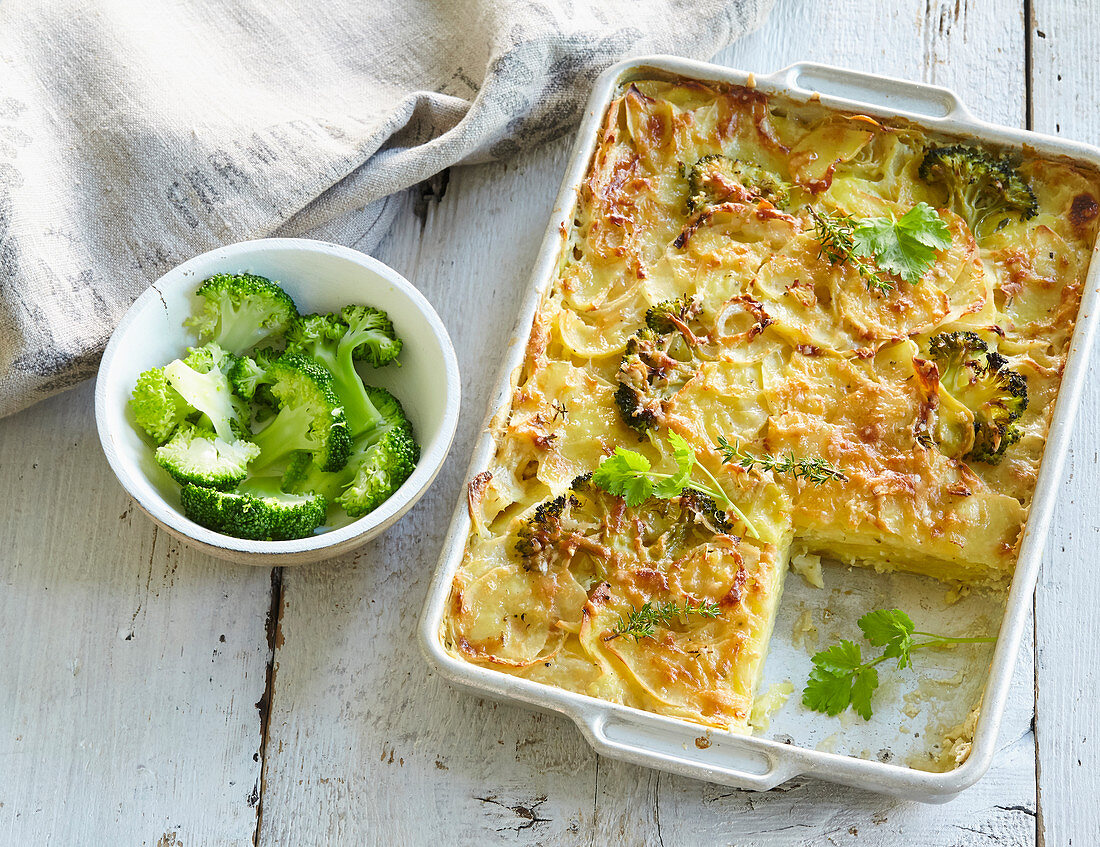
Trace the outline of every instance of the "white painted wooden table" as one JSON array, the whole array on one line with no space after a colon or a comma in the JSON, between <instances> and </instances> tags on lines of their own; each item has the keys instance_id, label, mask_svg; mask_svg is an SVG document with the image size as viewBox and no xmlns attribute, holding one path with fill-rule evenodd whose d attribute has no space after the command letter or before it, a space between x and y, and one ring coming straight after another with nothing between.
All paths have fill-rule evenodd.
<instances>
[{"instance_id":1,"label":"white painted wooden table","mask_svg":"<svg viewBox=\"0 0 1100 847\"><path fill-rule=\"evenodd\" d=\"M510 330L572 140L566 137L507 164L454 169L444 195L417 212L416 191L404 196L397 226L377 254L411 279L437 307L453 335L464 376L464 412L450 460L430 493L395 529L356 554L315 567L272 571L229 565L197 553L160 534L114 482L95 437L90 383L0 424L0 844L133 845L309 844L814 845L1100 845L1100 717L1100 581L1093 577L1100 533L1096 501L1100 383L1087 393L1035 602L1034 649L1022 653L993 768L980 783L944 807L928 807L802 779L767 794L745 794L596 757L569 722L475 699L448 687L428 671L412 635L506 335ZM1096 143L1100 134L1099 5L1093 0L883 0L879 2L780 0L766 26L719 57L728 64L765 73L804 58L953 87L982 118ZM366 222L351 222L341 238L353 247Z\"/></svg>"}]
</instances>

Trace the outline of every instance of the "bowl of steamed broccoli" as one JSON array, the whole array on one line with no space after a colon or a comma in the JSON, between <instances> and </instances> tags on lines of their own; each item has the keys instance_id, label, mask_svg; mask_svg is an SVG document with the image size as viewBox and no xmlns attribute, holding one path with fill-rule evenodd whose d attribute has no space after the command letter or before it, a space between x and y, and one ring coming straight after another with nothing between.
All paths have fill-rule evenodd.
<instances>
[{"instance_id":1,"label":"bowl of steamed broccoli","mask_svg":"<svg viewBox=\"0 0 1100 847\"><path fill-rule=\"evenodd\" d=\"M371 257L345 247L302 239L266 239L230 245L198 256L167 273L138 298L117 327L104 353L96 384L96 419L104 452L119 481L144 511L174 536L222 558L254 564L300 564L339 555L377 536L408 511L433 481L446 456L457 425L460 385L456 358L446 328L426 299L399 274Z\"/></svg>"}]
</instances>

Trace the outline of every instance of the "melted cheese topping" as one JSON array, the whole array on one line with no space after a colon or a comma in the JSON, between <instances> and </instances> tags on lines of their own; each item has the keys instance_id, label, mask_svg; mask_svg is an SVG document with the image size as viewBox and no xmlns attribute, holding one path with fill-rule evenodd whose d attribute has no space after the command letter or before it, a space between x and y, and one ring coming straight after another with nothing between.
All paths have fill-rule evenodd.
<instances>
[{"instance_id":1,"label":"melted cheese topping","mask_svg":"<svg viewBox=\"0 0 1100 847\"><path fill-rule=\"evenodd\" d=\"M1019 169L1039 198L1040 214L977 241L964 220L944 207L943 190L916 177L929 137L913 128L789 105L746 88L645 82L630 86L609 107L554 280L542 299L511 405L495 419L496 458L470 485L471 537L454 585L442 639L450 651L468 661L587 695L717 727L746 731L791 548L882 569L901 568L956 584L1005 586L1011 577L1096 233L1097 179L1067 164L1027 159ZM663 437L643 439L623 423L614 399L622 354L652 305L687 294L695 299L707 327L704 361L661 400L661 423L691 441L698 459L756 526L756 538L709 534L650 503L633 510L581 496L589 515L546 543L536 565L518 553L521 533L540 504L568 493L575 477L591 472L619 445L640 451L662 472L676 469ZM1028 378L1029 404L1020 424L1025 434L998 465L957 461L918 440L919 427L967 423L966 413L938 403L921 353L932 333L976 330ZM822 259L808 202L857 216L901 215L922 200L938 208L952 241L915 285L896 280L893 292L873 294L852 267ZM771 169L794 186L786 212L765 201L742 196L689 213L684 167L717 152ZM847 479L815 485L788 475L725 464L715 445L720 435L753 454L819 456L843 471ZM717 604L718 616L680 615L639 639L614 634L644 603Z\"/></svg>"}]
</instances>

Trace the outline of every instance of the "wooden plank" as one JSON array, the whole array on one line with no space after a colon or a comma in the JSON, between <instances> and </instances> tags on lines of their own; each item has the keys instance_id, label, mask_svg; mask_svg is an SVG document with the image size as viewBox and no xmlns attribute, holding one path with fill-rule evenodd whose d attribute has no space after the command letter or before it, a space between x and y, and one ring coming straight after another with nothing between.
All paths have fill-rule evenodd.
<instances>
[{"instance_id":1,"label":"wooden plank","mask_svg":"<svg viewBox=\"0 0 1100 847\"><path fill-rule=\"evenodd\" d=\"M91 383L0 422L0 537L0 643L5 646L0 668L0 842L11 844L183 844L248 842L256 826L261 732L256 704L264 690L268 649L264 623L270 600L270 572L217 562L183 547L155 528L115 481L99 446L92 411Z\"/></svg>"},{"instance_id":2,"label":"wooden plank","mask_svg":"<svg viewBox=\"0 0 1100 847\"><path fill-rule=\"evenodd\" d=\"M924 807L804 779L764 795L732 791L596 757L566 720L478 699L447 687L426 669L412 635L496 370L564 166L568 145L562 140L510 164L453 170L446 197L420 222L407 210L377 255L408 275L439 309L454 338L464 378L464 413L450 460L430 493L396 528L352 557L285 574L266 770L261 844L276 845L320 838L343 843L616 844L732 843L736 844L903 843L950 846L993 839L1007 845L1034 843L1035 790L1031 656L1021 658L994 768L979 785L945 807ZM1007 0L985 4L908 2L884 8L869 22L865 5L852 0L825 6L781 0L765 28L722 55L726 63L764 73L803 58L958 87L977 115L1019 126L1023 117L1023 21L1020 8Z\"/></svg>"},{"instance_id":3,"label":"wooden plank","mask_svg":"<svg viewBox=\"0 0 1100 847\"><path fill-rule=\"evenodd\" d=\"M1100 843L1100 821L1091 805L1080 800L1100 796L1100 727L1095 708L1087 704L1100 687L1100 648L1094 635L1100 630L1100 587L1094 575L1100 522L1095 507L1097 444L1100 433L1100 372L1094 367L1090 373L1069 455L1062 498L1055 512L1036 597L1037 669L1037 734L1039 765L1039 843L1080 847ZM1089 1L1057 2L1035 0L1031 25L1031 80L1032 126L1037 131L1095 144L1100 136L1100 69L1091 57L1100 27L1100 7Z\"/></svg>"}]
</instances>

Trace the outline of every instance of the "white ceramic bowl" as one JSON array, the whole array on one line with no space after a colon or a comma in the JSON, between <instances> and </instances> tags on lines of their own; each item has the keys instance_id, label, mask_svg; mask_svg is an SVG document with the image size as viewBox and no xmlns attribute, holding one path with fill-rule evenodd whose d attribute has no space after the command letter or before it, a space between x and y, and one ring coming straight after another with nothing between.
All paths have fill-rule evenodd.
<instances>
[{"instance_id":1,"label":"white ceramic bowl","mask_svg":"<svg viewBox=\"0 0 1100 847\"><path fill-rule=\"evenodd\" d=\"M436 476L448 452L457 425L460 385L456 356L445 327L428 301L402 276L379 261L350 248L306 239L265 239L228 245L195 257L165 274L135 301L113 333L102 359L96 384L96 419L103 450L121 484L151 518L175 537L225 559L264 566L309 563L344 553L374 538L399 519L420 498ZM252 272L279 282L304 313L333 311L351 302L385 309L403 342L400 364L369 372L366 382L387 388L403 403L423 452L414 472L394 495L369 514L306 538L287 541L253 541L222 535L188 520L180 510L179 487L154 461L154 449L135 426L127 404L139 373L181 356L197 339L183 324L200 300L193 293L201 282L216 273Z\"/></svg>"}]
</instances>

